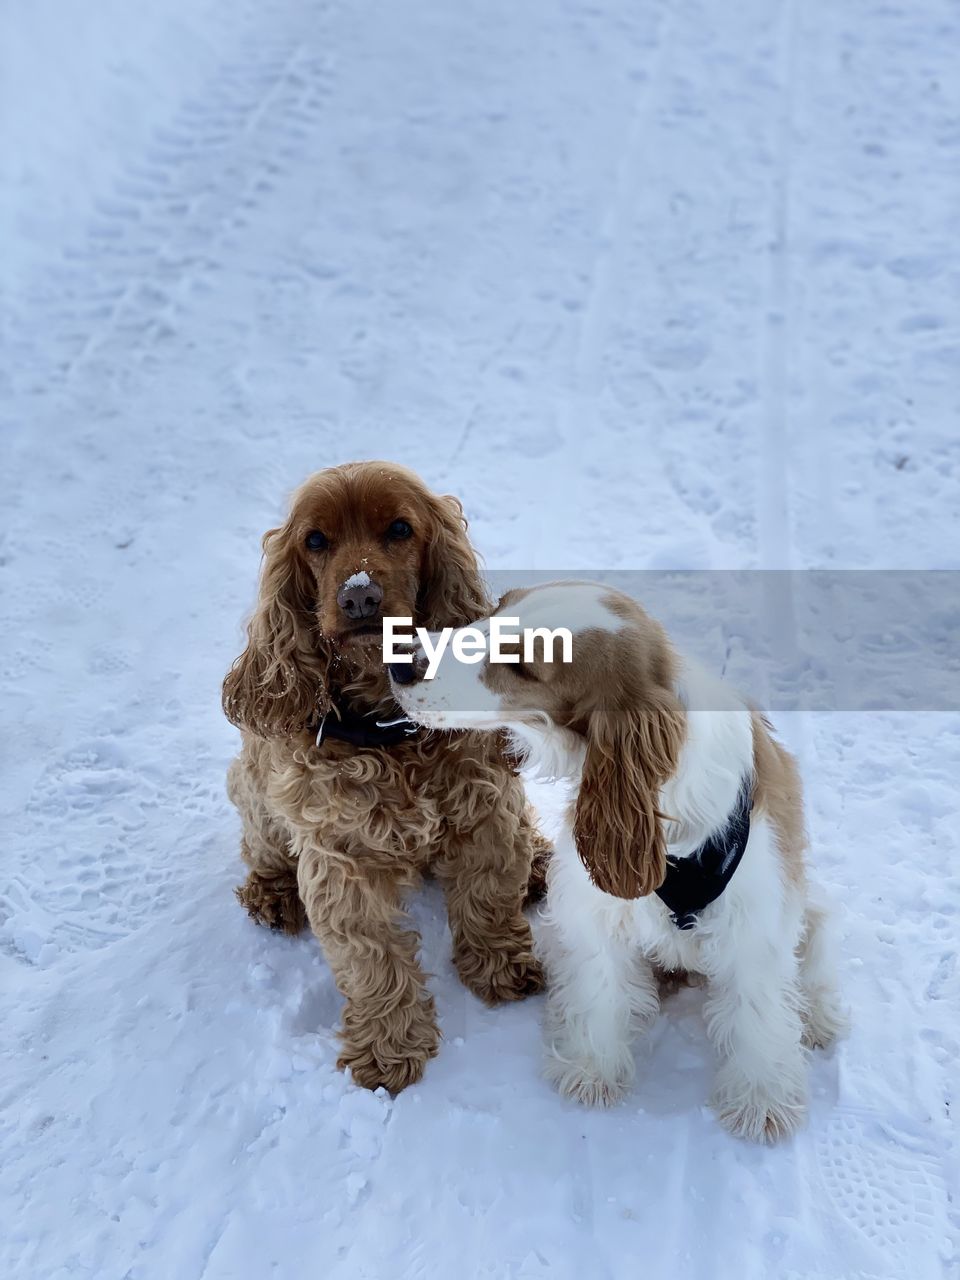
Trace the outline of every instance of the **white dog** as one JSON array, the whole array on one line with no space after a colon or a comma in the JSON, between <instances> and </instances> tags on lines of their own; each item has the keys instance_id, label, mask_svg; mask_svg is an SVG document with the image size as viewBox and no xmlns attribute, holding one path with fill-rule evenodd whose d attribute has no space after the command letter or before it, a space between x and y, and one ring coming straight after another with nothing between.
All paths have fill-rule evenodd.
<instances>
[{"instance_id":1,"label":"white dog","mask_svg":"<svg viewBox=\"0 0 960 1280\"><path fill-rule=\"evenodd\" d=\"M632 599L601 585L562 583L508 593L496 616L518 618L522 627L572 630L572 662L549 661L545 639L532 660L466 665L447 651L432 680L420 680L425 663L391 667L396 697L410 718L435 729L505 729L539 775L573 780L576 791L548 873L547 1075L564 1094L588 1103L611 1103L626 1091L634 1074L633 1037L656 1017L659 1005L657 969L702 974L707 980L706 1023L719 1057L713 1100L718 1117L733 1134L768 1141L794 1132L806 1113L807 1047L828 1045L845 1025L824 933L824 911L811 900L803 862L805 836L800 782L793 759L771 735L769 725L740 695L674 653L663 630Z\"/></svg>"}]
</instances>

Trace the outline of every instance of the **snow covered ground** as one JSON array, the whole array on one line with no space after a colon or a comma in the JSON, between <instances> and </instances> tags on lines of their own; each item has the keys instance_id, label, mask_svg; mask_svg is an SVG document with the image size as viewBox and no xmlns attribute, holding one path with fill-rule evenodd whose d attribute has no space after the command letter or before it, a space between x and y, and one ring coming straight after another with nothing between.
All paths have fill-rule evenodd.
<instances>
[{"instance_id":1,"label":"snow covered ground","mask_svg":"<svg viewBox=\"0 0 960 1280\"><path fill-rule=\"evenodd\" d=\"M628 1103L604 1114L562 1103L538 1077L539 1001L488 1012L455 981L441 901L430 889L414 904L446 1041L421 1084L393 1100L354 1089L333 1067L339 998L315 943L259 932L235 905L239 826L222 789L236 737L219 712L219 689L253 596L259 537L308 471L353 457L395 457L462 498L489 566L525 571L759 567L960 568L960 16L953 0L487 0L143 1L91 0L83 5L3 5L0 65L3 519L0 531L2 742L0 1273L12 1280L256 1280L260 1277L760 1280L934 1280L959 1265L957 1128L960 715L934 708L780 716L808 780L815 865L837 904L844 985L855 1019L849 1040L814 1062L811 1123L791 1145L759 1150L727 1138L706 1110L710 1059L694 991L669 1001Z\"/></svg>"}]
</instances>

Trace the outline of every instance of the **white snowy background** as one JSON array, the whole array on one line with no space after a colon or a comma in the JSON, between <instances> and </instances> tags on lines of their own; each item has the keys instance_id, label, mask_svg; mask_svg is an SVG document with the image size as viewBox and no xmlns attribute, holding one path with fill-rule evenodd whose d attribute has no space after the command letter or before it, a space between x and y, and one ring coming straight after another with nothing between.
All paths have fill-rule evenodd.
<instances>
[{"instance_id":1,"label":"white snowy background","mask_svg":"<svg viewBox=\"0 0 960 1280\"><path fill-rule=\"evenodd\" d=\"M316 943L258 931L235 904L239 828L222 783L237 737L219 711L219 688L253 599L259 539L307 472L354 457L393 457L464 500L476 543L492 568L960 567L960 12L951 0L352 0L5 0L0 5L0 252L2 259L0 662L3 711L0 912L0 1274L12 1280L256 1280L267 1276L354 1280L633 1280L936 1280L958 1265L957 1152L960 715L841 712L780 718L807 778L814 864L837 905L843 982L855 1019L849 1040L813 1063L810 1126L787 1146L758 1150L725 1136L705 1108L711 1064L695 991L669 1001L628 1102L604 1114L563 1103L538 1077L540 1001L488 1012L454 980L441 901L428 889L414 906L446 1042L421 1083L393 1100L354 1089L334 1068L339 998Z\"/></svg>"}]
</instances>

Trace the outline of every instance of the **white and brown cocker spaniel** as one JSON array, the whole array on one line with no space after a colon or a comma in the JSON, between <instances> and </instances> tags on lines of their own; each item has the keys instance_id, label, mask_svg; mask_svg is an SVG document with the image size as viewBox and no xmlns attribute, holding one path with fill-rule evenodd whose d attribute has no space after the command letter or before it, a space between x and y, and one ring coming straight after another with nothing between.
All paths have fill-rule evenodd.
<instances>
[{"instance_id":1,"label":"white and brown cocker spaniel","mask_svg":"<svg viewBox=\"0 0 960 1280\"><path fill-rule=\"evenodd\" d=\"M546 662L542 637L521 662L466 665L455 660L451 641L432 679L422 679L424 661L391 667L399 703L416 722L440 729L508 730L518 749L543 775L571 780L575 794L547 874L547 1075L564 1094L589 1103L608 1103L622 1096L634 1076L633 1037L653 1020L659 1007L658 971L694 973L706 978L705 1021L719 1059L712 1102L722 1123L736 1135L767 1141L793 1132L805 1114L808 1047L828 1045L844 1025L820 907L811 893L804 865L805 836L800 779L793 759L772 735L768 723L738 693L675 653L662 628L630 598L601 585L563 583L508 593L498 605L497 617L518 619L521 627L571 630L573 660Z\"/></svg>"},{"instance_id":2,"label":"white and brown cocker spaniel","mask_svg":"<svg viewBox=\"0 0 960 1280\"><path fill-rule=\"evenodd\" d=\"M382 662L381 621L384 615L412 616L415 624L438 628L465 624L490 610L458 500L435 495L409 470L386 461L342 465L313 475L295 494L288 521L265 535L259 598L248 628L248 645L224 680L225 715L243 731L241 752L229 770L228 791L243 819L242 855L251 869L237 896L257 921L295 933L309 920L345 997L340 1064L362 1085L398 1090L420 1078L440 1039L433 1004L417 960L418 938L403 922L403 895L429 870L445 889L456 967L466 986L488 1004L523 998L543 985L521 904L543 871L549 848L532 824L516 769L497 736L473 733L432 734L401 723Z\"/></svg>"}]
</instances>

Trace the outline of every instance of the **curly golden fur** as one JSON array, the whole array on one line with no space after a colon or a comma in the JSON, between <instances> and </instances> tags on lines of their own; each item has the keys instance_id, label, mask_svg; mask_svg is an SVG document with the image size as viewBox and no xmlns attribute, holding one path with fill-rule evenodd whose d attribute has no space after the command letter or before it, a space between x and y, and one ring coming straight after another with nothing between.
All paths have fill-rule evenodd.
<instances>
[{"instance_id":1,"label":"curly golden fur","mask_svg":"<svg viewBox=\"0 0 960 1280\"><path fill-rule=\"evenodd\" d=\"M225 715L243 730L242 750L229 771L228 792L243 818L242 854L251 870L237 897L258 922L296 933L306 919L321 943L345 1000L340 1062L361 1085L398 1090L420 1078L439 1041L434 1009L417 957L419 939L404 923L404 894L429 870L446 891L456 968L465 984L487 1004L523 998L543 985L522 907L526 892L542 883L547 846L530 819L521 782L498 737L469 732L420 736L394 746L358 747L328 737L320 748L309 725L324 715L396 711L380 660L379 616L405 615L430 628L467 624L490 610L458 501L430 493L414 474L392 463L357 463L317 473L296 493L287 523L266 533L258 604L248 626L248 645L224 680ZM357 574L373 579L382 595L375 623L346 616L337 594ZM400 519L410 532L391 539L390 528ZM325 536L320 549L306 542L319 531Z\"/></svg>"}]
</instances>

